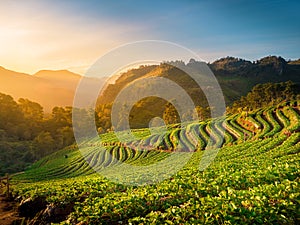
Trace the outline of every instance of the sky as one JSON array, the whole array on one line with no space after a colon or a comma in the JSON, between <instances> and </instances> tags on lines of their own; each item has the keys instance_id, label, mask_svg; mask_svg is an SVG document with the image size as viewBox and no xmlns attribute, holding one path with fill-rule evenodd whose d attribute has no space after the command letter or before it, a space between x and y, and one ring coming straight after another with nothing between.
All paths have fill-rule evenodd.
<instances>
[{"instance_id":1,"label":"sky","mask_svg":"<svg viewBox=\"0 0 300 225\"><path fill-rule=\"evenodd\" d=\"M232 56L251 60L255 60L268 55L279 55L287 59L300 59L300 1L263 0L259 1L240 0L216 1L202 0L194 1L165 1L161 0L143 1L123 0L125 1L69 0L0 0L0 65L8 69L33 74L42 69L50 69L54 70L65 69L82 74L102 55L119 46L132 42L146 40L162 40L176 43L194 51L207 63L226 56Z\"/></svg>"}]
</instances>

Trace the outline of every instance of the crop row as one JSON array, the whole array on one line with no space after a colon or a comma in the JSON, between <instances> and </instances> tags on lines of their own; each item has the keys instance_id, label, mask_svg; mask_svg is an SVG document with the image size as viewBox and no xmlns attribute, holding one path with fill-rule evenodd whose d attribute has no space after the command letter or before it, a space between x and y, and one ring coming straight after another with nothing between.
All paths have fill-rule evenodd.
<instances>
[{"instance_id":1,"label":"crop row","mask_svg":"<svg viewBox=\"0 0 300 225\"><path fill-rule=\"evenodd\" d=\"M214 224L297 224L299 204L298 200L300 191L299 179L300 173L300 133L293 133L289 137L284 135L276 138L257 139L221 148L217 157L208 169L199 172L199 162L203 156L203 151L196 152L185 168L166 180L156 184L144 186L126 186L114 183L101 176L95 174L88 177L80 177L20 185L15 188L15 194L24 198L40 196L45 196L49 203L58 204L62 202L71 202L75 204L73 213L62 224L74 224L78 223L87 224L160 224L166 223L173 224L201 224L205 223ZM150 151L146 152L135 152L131 160L135 165L155 162L168 157L168 153L160 151ZM121 147L122 151L118 153L116 148L110 149L107 153L123 158L122 154L129 148ZM156 169L164 171L163 166Z\"/></svg>"}]
</instances>

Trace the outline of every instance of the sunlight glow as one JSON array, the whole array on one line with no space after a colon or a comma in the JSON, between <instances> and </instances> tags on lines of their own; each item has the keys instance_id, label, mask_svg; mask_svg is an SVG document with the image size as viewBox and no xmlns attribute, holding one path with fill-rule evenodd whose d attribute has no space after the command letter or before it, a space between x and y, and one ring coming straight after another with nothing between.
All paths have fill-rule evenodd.
<instances>
[{"instance_id":1,"label":"sunlight glow","mask_svg":"<svg viewBox=\"0 0 300 225\"><path fill-rule=\"evenodd\" d=\"M10 7L6 5L3 8L0 2L0 65L12 70L24 72L32 74L41 69L68 69L77 73L83 74L89 66L104 53L127 40L121 39L121 33L125 31L133 31L140 28L135 28L122 24L116 24L106 21L99 21L92 23L75 15L65 15L58 13L53 10L49 10L50 12L44 14L39 11L39 7L34 7L30 9L30 4L27 6L21 4Z\"/></svg>"}]
</instances>

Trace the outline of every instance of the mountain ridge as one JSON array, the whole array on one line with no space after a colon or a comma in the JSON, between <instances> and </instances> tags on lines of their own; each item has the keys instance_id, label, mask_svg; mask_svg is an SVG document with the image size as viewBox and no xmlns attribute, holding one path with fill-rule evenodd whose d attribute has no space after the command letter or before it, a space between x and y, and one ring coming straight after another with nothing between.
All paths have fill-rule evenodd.
<instances>
[{"instance_id":1,"label":"mountain ridge","mask_svg":"<svg viewBox=\"0 0 300 225\"><path fill-rule=\"evenodd\" d=\"M207 64L212 70L219 82L224 93L225 98L227 105L231 103L247 93L255 84L269 82L280 82L290 80L300 84L300 60L288 61L279 56L267 56L253 62L243 59L229 56L218 59L211 63ZM77 85L83 76L79 74L66 70L41 70L31 75L26 73L18 72L0 66L0 92L12 95L15 99L22 98L26 98L39 103L43 106L46 112L50 112L54 106L72 106L73 100ZM114 82L106 84L98 103L112 103L119 90L129 83L139 78L154 76L160 76L168 78L182 85L194 98L199 97L199 92L195 84L177 68L173 68L166 66L163 69L161 65L145 65L127 71L118 76ZM192 59L190 62L185 64L183 61L166 62L176 67L176 63L187 66L198 62ZM91 85L93 81L91 78Z\"/></svg>"},{"instance_id":2,"label":"mountain ridge","mask_svg":"<svg viewBox=\"0 0 300 225\"><path fill-rule=\"evenodd\" d=\"M39 71L33 74L32 76L38 77L41 78L45 78L49 79L50 78L61 79L65 78L72 79L79 79L83 76L82 75L72 72L68 70L39 70Z\"/></svg>"},{"instance_id":3,"label":"mountain ridge","mask_svg":"<svg viewBox=\"0 0 300 225\"><path fill-rule=\"evenodd\" d=\"M36 73L32 75L24 73L17 72L7 69L3 67L0 67L0 92L10 95L15 99L26 98L32 101L37 102L43 106L44 110L48 113L52 111L55 106L72 106L74 97L78 84L83 76L66 70L41 70ZM86 79L88 87L90 87L96 81L92 79Z\"/></svg>"}]
</instances>

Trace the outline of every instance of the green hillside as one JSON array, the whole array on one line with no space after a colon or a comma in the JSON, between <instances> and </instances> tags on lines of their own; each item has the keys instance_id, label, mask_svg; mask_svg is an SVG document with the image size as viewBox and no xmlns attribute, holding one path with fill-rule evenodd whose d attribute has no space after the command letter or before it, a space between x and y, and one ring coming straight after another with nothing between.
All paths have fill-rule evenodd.
<instances>
[{"instance_id":1,"label":"green hillside","mask_svg":"<svg viewBox=\"0 0 300 225\"><path fill-rule=\"evenodd\" d=\"M39 224L53 222L65 224L299 224L300 192L299 180L300 162L300 105L298 100L246 113L236 114L226 117L183 125L181 129L179 125L170 126L164 134L157 128L156 133L151 135L148 129L132 130L138 141L120 144L112 132L101 136L107 150L100 150L100 143L88 142L81 152L74 147L69 147L44 158L36 163L23 174L14 177L13 195L20 200L31 198L31 202L40 201L39 207L35 207L36 216L32 215L30 220ZM101 171L110 166L111 175L116 180L123 175L122 179L137 182L145 180L145 171L148 179L159 180L156 173L147 170L149 165L170 157L176 147L181 151L177 153L179 164L186 153L196 151L184 168L169 178L159 183L143 186L127 186L113 182L97 174L85 161L82 154L89 159L94 169ZM210 166L204 171L199 170L199 164L202 158L214 153L219 148L217 156ZM123 165L108 156L112 156L129 165L141 166L135 171L122 171ZM165 166L157 167L155 172L166 170Z\"/></svg>"},{"instance_id":2,"label":"green hillside","mask_svg":"<svg viewBox=\"0 0 300 225\"><path fill-rule=\"evenodd\" d=\"M299 86L300 82L300 67L297 61L287 62L281 57L272 56L268 56L254 62L249 61L232 57L222 58L208 65L214 74L223 92L224 98L227 106L231 106L236 101L250 92L253 87L258 84L273 83L277 83L291 81ZM136 80L151 77L161 77L166 78L178 84L186 91L193 101L196 106L200 106L204 108L208 107L208 103L204 93L209 84L203 84L203 90L201 90L196 82L186 73L182 69L186 71L193 70L193 68L201 67L201 62L191 59L189 63L185 63L181 61L169 62L163 63L159 65L142 66L138 68L130 70L120 75L114 84L109 84L98 99L98 105L108 105L114 103L116 97L122 89ZM167 101L157 97L149 97L143 99L134 106L130 113L130 124L132 128L140 128L147 127L150 119L157 116L161 117L165 108ZM151 89L151 84L147 84L147 89Z\"/></svg>"},{"instance_id":3,"label":"green hillside","mask_svg":"<svg viewBox=\"0 0 300 225\"><path fill-rule=\"evenodd\" d=\"M242 96L247 94L256 84L261 84L269 82L277 83L281 82L292 81L295 83L300 83L300 67L298 61L287 62L281 57L269 56L260 59L254 62L249 61L232 57L227 57L219 59L208 65L216 77L222 88L226 100L226 104L229 105ZM198 97L203 94L197 90L199 88L195 82L183 71L178 68L190 68L201 62L191 59L189 63L185 64L183 61L168 62L158 65L142 66L136 69L132 69L124 73L118 78L114 84L110 84L104 91L98 101L99 104L109 103L113 102L119 91L129 83L137 79L152 76L165 77L177 83L186 90L195 102L196 106L204 100Z\"/></svg>"}]
</instances>

